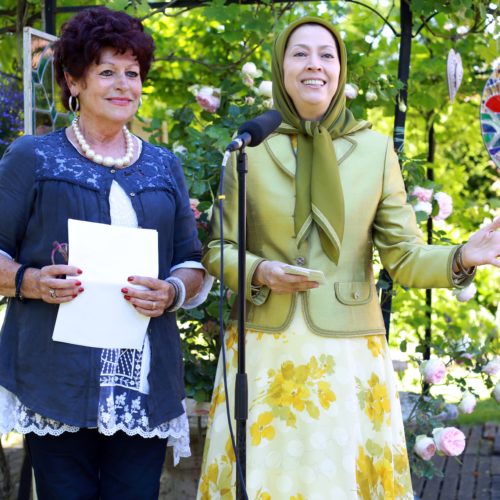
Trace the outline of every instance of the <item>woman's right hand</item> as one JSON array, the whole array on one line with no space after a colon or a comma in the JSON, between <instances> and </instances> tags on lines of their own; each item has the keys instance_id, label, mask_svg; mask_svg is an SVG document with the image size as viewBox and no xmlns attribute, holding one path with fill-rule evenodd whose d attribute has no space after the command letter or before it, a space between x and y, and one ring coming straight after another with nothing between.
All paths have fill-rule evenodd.
<instances>
[{"instance_id":1,"label":"woman's right hand","mask_svg":"<svg viewBox=\"0 0 500 500\"><path fill-rule=\"evenodd\" d=\"M71 301L84 291L81 281L77 279L69 279L70 276L78 276L83 272L75 266L63 265L49 265L40 269L30 268L26 270L21 289L22 295L27 298L37 298L52 304L59 304ZM69 277L64 280L63 276Z\"/></svg>"},{"instance_id":2,"label":"woman's right hand","mask_svg":"<svg viewBox=\"0 0 500 500\"><path fill-rule=\"evenodd\" d=\"M252 284L260 286L264 285L271 289L274 293L293 293L315 288L319 286L318 282L308 280L307 277L289 274L285 273L284 269L287 264L277 261L270 261L264 260L257 267L253 277Z\"/></svg>"}]
</instances>

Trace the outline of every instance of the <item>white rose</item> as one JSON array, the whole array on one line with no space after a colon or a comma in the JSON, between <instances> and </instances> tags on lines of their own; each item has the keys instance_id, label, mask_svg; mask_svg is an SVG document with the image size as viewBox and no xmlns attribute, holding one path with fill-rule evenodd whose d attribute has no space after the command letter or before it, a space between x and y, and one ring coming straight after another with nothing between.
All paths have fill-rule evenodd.
<instances>
[{"instance_id":1,"label":"white rose","mask_svg":"<svg viewBox=\"0 0 500 500\"><path fill-rule=\"evenodd\" d=\"M418 211L425 212L429 216L432 212L432 205L430 202L418 201L414 206L413 204L413 208L417 213Z\"/></svg>"},{"instance_id":2,"label":"white rose","mask_svg":"<svg viewBox=\"0 0 500 500\"><path fill-rule=\"evenodd\" d=\"M253 62L248 62L243 65L241 72L244 74L242 75L247 75L253 78L256 78L261 76L262 75L262 71L258 70L256 66Z\"/></svg>"},{"instance_id":3,"label":"white rose","mask_svg":"<svg viewBox=\"0 0 500 500\"><path fill-rule=\"evenodd\" d=\"M459 412L465 414L469 414L473 412L477 402L476 397L472 394L468 392L465 392L458 406Z\"/></svg>"},{"instance_id":4,"label":"white rose","mask_svg":"<svg viewBox=\"0 0 500 500\"><path fill-rule=\"evenodd\" d=\"M347 83L345 86L344 92L345 96L349 99L354 99L356 98L358 94L358 90L357 86L353 84Z\"/></svg>"},{"instance_id":5,"label":"white rose","mask_svg":"<svg viewBox=\"0 0 500 500\"><path fill-rule=\"evenodd\" d=\"M272 98L268 98L270 99L265 99L263 102L263 106L267 109L272 109L274 105L273 100Z\"/></svg>"},{"instance_id":6,"label":"white rose","mask_svg":"<svg viewBox=\"0 0 500 500\"><path fill-rule=\"evenodd\" d=\"M425 435L417 436L414 448L414 452L421 458L426 461L431 459L434 455L436 451L436 446L433 439Z\"/></svg>"},{"instance_id":7,"label":"white rose","mask_svg":"<svg viewBox=\"0 0 500 500\"><path fill-rule=\"evenodd\" d=\"M366 93L365 97L368 102L378 100L378 96L376 92L372 90L368 90Z\"/></svg>"},{"instance_id":8,"label":"white rose","mask_svg":"<svg viewBox=\"0 0 500 500\"><path fill-rule=\"evenodd\" d=\"M263 81L262 81L258 88L257 93L263 97L271 98L272 96L272 82L270 81L265 80Z\"/></svg>"},{"instance_id":9,"label":"white rose","mask_svg":"<svg viewBox=\"0 0 500 500\"><path fill-rule=\"evenodd\" d=\"M460 289L455 289L453 292L459 302L466 302L473 298L475 295L477 291L477 289L474 283L471 283L471 284L464 288Z\"/></svg>"}]
</instances>

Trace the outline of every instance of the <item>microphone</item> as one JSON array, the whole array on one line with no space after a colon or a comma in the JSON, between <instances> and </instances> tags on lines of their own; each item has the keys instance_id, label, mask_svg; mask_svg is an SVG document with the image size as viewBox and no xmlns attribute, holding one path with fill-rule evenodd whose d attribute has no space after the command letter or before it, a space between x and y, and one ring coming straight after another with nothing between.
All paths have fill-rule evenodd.
<instances>
[{"instance_id":1,"label":"microphone","mask_svg":"<svg viewBox=\"0 0 500 500\"><path fill-rule=\"evenodd\" d=\"M258 145L272 133L282 122L282 118L279 112L275 110L270 110L249 121L245 122L238 130L238 134L231 143L227 146L226 151L232 152L235 151L240 150L246 146L250 146L253 147Z\"/></svg>"}]
</instances>

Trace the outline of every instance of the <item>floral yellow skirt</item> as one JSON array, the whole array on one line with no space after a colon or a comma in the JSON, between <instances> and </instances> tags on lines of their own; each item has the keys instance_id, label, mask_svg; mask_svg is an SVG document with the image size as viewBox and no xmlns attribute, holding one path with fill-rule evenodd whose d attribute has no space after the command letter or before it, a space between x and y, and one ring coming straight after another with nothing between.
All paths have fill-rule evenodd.
<instances>
[{"instance_id":1,"label":"floral yellow skirt","mask_svg":"<svg viewBox=\"0 0 500 500\"><path fill-rule=\"evenodd\" d=\"M246 341L246 362L249 390L249 418L247 424L247 491L249 500L352 500L363 499L370 500L413 499L401 412L389 352L384 336L376 336L342 339L317 336L309 331L299 310L289 328L277 335L248 330ZM217 372L198 493L198 499L235 499L235 462L227 425L222 373L221 356ZM234 380L237 367L236 328L231 328L226 335L227 361L230 409L234 410Z\"/></svg>"}]
</instances>

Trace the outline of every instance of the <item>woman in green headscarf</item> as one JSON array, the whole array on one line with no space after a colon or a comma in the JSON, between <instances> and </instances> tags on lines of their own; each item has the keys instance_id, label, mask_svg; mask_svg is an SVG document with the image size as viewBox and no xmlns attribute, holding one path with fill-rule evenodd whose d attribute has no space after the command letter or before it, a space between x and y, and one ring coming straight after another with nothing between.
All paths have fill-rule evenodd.
<instances>
[{"instance_id":1,"label":"woman in green headscarf","mask_svg":"<svg viewBox=\"0 0 500 500\"><path fill-rule=\"evenodd\" d=\"M413 499L401 412L372 271L372 248L375 243L385 267L400 283L415 287L460 287L470 283L474 272L468 267L486 262L486 257L472 259L474 248L425 246L415 221L413 209L408 205L400 170L390 139L370 130L370 123L356 120L345 106L346 54L344 44L331 24L319 18L303 18L289 25L275 40L272 63L274 105L283 117L283 125L260 146L247 150L249 160L247 214L247 369L249 389L249 410L247 448L247 490L249 499ZM221 359L216 378L198 497L203 499L230 498L234 488L236 468L227 428ZM237 183L233 160L225 179L225 284L237 291ZM203 263L216 276L220 265L218 211L215 207L210 241ZM237 351L236 326L230 326L226 339L229 394L233 398ZM294 274L289 265L323 271L325 279ZM500 252L497 232L497 240L496 255Z\"/></svg>"}]
</instances>

